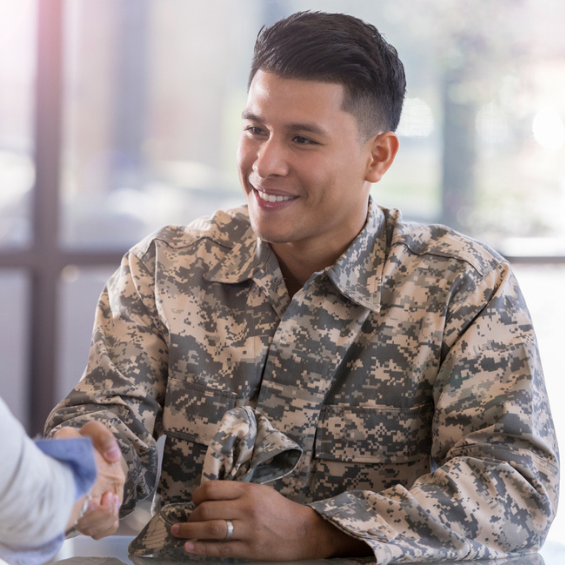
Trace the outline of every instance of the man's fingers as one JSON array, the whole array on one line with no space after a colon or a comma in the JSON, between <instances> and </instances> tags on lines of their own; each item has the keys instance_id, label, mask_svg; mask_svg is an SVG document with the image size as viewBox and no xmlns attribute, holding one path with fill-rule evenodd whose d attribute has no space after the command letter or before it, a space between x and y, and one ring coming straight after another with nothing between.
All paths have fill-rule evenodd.
<instances>
[{"instance_id":1,"label":"man's fingers","mask_svg":"<svg viewBox=\"0 0 565 565\"><path fill-rule=\"evenodd\" d=\"M238 483L237 481L225 481L216 480L212 481L208 481L197 488L193 493L192 500L196 506L208 501L234 500L238 498L242 495L242 483Z\"/></svg>"},{"instance_id":2,"label":"man's fingers","mask_svg":"<svg viewBox=\"0 0 565 565\"><path fill-rule=\"evenodd\" d=\"M58 430L53 436L54 439L65 439L81 437L80 433L77 429L69 427L63 427Z\"/></svg>"},{"instance_id":3,"label":"man's fingers","mask_svg":"<svg viewBox=\"0 0 565 565\"><path fill-rule=\"evenodd\" d=\"M95 539L101 539L101 538L115 533L119 525L118 514L119 506L119 502L113 494L108 492L103 495L100 504L91 501L88 512L77 522L76 527L78 531Z\"/></svg>"},{"instance_id":4,"label":"man's fingers","mask_svg":"<svg viewBox=\"0 0 565 565\"><path fill-rule=\"evenodd\" d=\"M76 528L79 532L96 540L112 535L116 532L119 526L119 521L117 518L108 516L107 515L103 516L95 515L92 520L84 524L82 520L77 524Z\"/></svg>"},{"instance_id":5,"label":"man's fingers","mask_svg":"<svg viewBox=\"0 0 565 565\"><path fill-rule=\"evenodd\" d=\"M119 522L120 521L116 520L111 524L112 525L103 531L96 534L91 535L91 537L95 540L99 540L105 537L107 537L113 535L117 530L119 526Z\"/></svg>"},{"instance_id":6,"label":"man's fingers","mask_svg":"<svg viewBox=\"0 0 565 565\"><path fill-rule=\"evenodd\" d=\"M189 522L176 524L171 528L171 532L178 538L197 540L225 540L228 533L228 526L225 519L219 519L202 522ZM235 540L239 539L237 532L241 533L242 521L232 520L233 532L231 540Z\"/></svg>"},{"instance_id":7,"label":"man's fingers","mask_svg":"<svg viewBox=\"0 0 565 565\"><path fill-rule=\"evenodd\" d=\"M95 421L91 421L83 426L80 431L80 434L84 436L88 436L92 439L94 446L103 456L109 463L113 463L118 462L121 458L121 451L118 443L111 431L106 428L101 422Z\"/></svg>"},{"instance_id":8,"label":"man's fingers","mask_svg":"<svg viewBox=\"0 0 565 565\"><path fill-rule=\"evenodd\" d=\"M221 542L189 541L184 545L185 551L191 554L222 558L249 558L249 547L243 542L237 541Z\"/></svg>"},{"instance_id":9,"label":"man's fingers","mask_svg":"<svg viewBox=\"0 0 565 565\"><path fill-rule=\"evenodd\" d=\"M206 501L197 506L192 512L188 519L187 523L206 522L210 521L241 518L242 511L230 501L220 500L222 501Z\"/></svg>"}]
</instances>

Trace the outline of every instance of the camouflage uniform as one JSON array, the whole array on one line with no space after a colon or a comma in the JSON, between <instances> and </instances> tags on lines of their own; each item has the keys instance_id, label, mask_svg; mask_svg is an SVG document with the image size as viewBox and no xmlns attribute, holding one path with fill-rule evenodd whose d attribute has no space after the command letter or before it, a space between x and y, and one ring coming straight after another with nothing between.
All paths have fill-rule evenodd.
<instances>
[{"instance_id":1,"label":"camouflage uniform","mask_svg":"<svg viewBox=\"0 0 565 565\"><path fill-rule=\"evenodd\" d=\"M533 329L524 301L507 263L489 248L440 226L424 226L403 222L397 211L379 208L371 202L367 224L335 264L313 275L291 300L271 246L255 238L245 208L222 212L184 227L168 227L131 249L104 291L98 307L89 363L82 380L51 416L49 430L64 423L79 426L95 417L113 429L120 441L129 468L124 511L152 492L157 479L156 437L167 435L156 504L186 501L200 481L204 456L225 410L250 404L304 449L304 455L293 473L271 484L289 499L308 504L341 529L369 543L379 563L433 559L492 558L515 552L536 551L541 545L556 511L559 473L556 440Z\"/></svg>"}]
</instances>

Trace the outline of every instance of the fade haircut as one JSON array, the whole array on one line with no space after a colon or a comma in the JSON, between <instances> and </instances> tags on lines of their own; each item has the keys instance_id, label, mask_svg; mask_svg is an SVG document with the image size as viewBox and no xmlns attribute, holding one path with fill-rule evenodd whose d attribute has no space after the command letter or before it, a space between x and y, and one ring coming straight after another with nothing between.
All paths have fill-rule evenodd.
<instances>
[{"instance_id":1,"label":"fade haircut","mask_svg":"<svg viewBox=\"0 0 565 565\"><path fill-rule=\"evenodd\" d=\"M404 68L395 48L389 44L374 26L350 15L305 11L292 15L260 30L256 40L253 59L248 84L249 88L256 73L260 70L272 73L280 77L342 84L345 90L343 110L352 114L357 120L361 135L367 139L383 131L395 131L399 123L406 87Z\"/></svg>"}]
</instances>

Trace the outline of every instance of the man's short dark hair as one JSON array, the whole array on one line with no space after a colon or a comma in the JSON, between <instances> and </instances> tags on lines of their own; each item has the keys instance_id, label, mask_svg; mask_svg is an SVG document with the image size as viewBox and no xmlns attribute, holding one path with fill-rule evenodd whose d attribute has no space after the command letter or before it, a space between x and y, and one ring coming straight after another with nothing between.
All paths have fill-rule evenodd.
<instances>
[{"instance_id":1,"label":"man's short dark hair","mask_svg":"<svg viewBox=\"0 0 565 565\"><path fill-rule=\"evenodd\" d=\"M282 77L342 84L346 90L343 109L356 117L360 131L367 139L381 131L395 131L399 123L406 87L404 68L395 48L389 44L374 26L350 15L307 11L294 14L268 27L263 27L257 36L248 87L259 69Z\"/></svg>"}]
</instances>

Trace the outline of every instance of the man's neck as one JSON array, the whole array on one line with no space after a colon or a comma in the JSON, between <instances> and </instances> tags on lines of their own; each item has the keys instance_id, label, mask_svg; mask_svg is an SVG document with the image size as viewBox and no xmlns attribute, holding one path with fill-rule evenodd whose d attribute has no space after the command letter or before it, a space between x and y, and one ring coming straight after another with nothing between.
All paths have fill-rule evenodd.
<instances>
[{"instance_id":1,"label":"man's neck","mask_svg":"<svg viewBox=\"0 0 565 565\"><path fill-rule=\"evenodd\" d=\"M283 275L287 289L291 297L300 290L313 273L321 271L333 264L349 245L349 243L341 249L329 249L327 245L323 250L302 249L292 244L270 244L277 257L281 271Z\"/></svg>"},{"instance_id":2,"label":"man's neck","mask_svg":"<svg viewBox=\"0 0 565 565\"><path fill-rule=\"evenodd\" d=\"M356 218L350 219L349 223L343 223L338 230L333 230L324 235L316 237L303 238L297 241L290 241L282 243L269 243L276 256L285 281L287 289L291 297L303 287L306 282L315 272L319 272L334 264L350 245L363 229L367 219L369 199L368 193L365 206L359 210Z\"/></svg>"}]
</instances>

